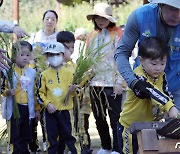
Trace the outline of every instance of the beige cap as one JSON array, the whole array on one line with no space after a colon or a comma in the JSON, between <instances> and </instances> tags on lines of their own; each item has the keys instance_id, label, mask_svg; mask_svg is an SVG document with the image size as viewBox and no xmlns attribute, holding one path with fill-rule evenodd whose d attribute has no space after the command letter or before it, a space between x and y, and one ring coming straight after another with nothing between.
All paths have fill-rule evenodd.
<instances>
[{"instance_id":1,"label":"beige cap","mask_svg":"<svg viewBox=\"0 0 180 154\"><path fill-rule=\"evenodd\" d=\"M112 13L112 7L106 3L99 3L95 5L94 8L93 12L94 13L87 15L87 19L90 20L92 20L95 15L103 17L109 20L110 22L114 23L117 21L115 20L117 19L113 18Z\"/></svg>"}]
</instances>

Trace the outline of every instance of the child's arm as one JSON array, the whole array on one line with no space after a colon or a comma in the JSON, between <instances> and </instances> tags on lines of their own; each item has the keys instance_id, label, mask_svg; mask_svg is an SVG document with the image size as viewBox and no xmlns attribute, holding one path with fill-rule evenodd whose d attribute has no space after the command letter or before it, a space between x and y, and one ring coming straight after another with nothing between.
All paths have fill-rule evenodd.
<instances>
[{"instance_id":1,"label":"child's arm","mask_svg":"<svg viewBox=\"0 0 180 154\"><path fill-rule=\"evenodd\" d=\"M37 102L42 105L46 108L47 106L50 102L51 101L47 99L46 95L47 91L46 93L46 88L45 84L46 86L46 81L45 76L41 74L38 81L37 86Z\"/></svg>"},{"instance_id":2,"label":"child's arm","mask_svg":"<svg viewBox=\"0 0 180 154\"><path fill-rule=\"evenodd\" d=\"M167 111L168 113L172 107L175 106L173 102L173 100L170 94L170 92L168 92L168 89L167 82L164 74L163 78L162 84L161 88L162 86L162 90L158 87L155 85L151 87L153 88L146 88L148 89L150 93L150 97L153 102L154 103L160 105L164 106L163 107L163 110Z\"/></svg>"}]
</instances>

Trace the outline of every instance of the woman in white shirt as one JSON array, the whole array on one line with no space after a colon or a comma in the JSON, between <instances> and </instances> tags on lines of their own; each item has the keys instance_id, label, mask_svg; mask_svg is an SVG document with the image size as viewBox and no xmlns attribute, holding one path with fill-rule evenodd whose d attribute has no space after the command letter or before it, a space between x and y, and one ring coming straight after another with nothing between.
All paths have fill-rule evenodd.
<instances>
[{"instance_id":1,"label":"woman in white shirt","mask_svg":"<svg viewBox=\"0 0 180 154\"><path fill-rule=\"evenodd\" d=\"M57 33L56 30L56 26L58 21L58 17L57 13L53 10L47 10L43 15L43 21L44 29L42 29L37 32L32 34L29 40L29 41L33 46L34 44L39 42L41 47L43 47L48 43L52 42L56 42L56 37Z\"/></svg>"}]
</instances>

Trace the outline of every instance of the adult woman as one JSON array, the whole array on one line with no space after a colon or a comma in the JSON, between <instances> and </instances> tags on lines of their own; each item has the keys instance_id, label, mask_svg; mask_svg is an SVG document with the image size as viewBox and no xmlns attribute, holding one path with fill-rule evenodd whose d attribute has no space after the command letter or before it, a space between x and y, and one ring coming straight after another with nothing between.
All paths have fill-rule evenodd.
<instances>
[{"instance_id":1,"label":"adult woman","mask_svg":"<svg viewBox=\"0 0 180 154\"><path fill-rule=\"evenodd\" d=\"M37 33L33 33L30 38L29 41L32 45L35 43L40 42L40 44L42 47L46 46L44 45L50 42L56 42L56 37L57 33L56 30L56 26L58 21L58 17L57 13L53 10L47 10L43 15L43 21L44 29L39 30Z\"/></svg>"},{"instance_id":2,"label":"adult woman","mask_svg":"<svg viewBox=\"0 0 180 154\"><path fill-rule=\"evenodd\" d=\"M103 44L109 43L103 48L99 51L105 55L103 57L96 67L94 65L93 71L95 74L90 84L90 96L92 105L92 109L96 122L97 129L100 136L102 148L98 152L97 154L107 154L111 152L113 154L119 154L119 151L117 139L117 122L119 118L121 110L121 105L123 86L123 80L121 76L117 73L116 66L114 59L114 55L117 44L120 39L122 34L122 30L115 26L116 21L112 15L112 8L108 4L104 3L99 3L94 6L94 10L92 14L87 15L87 19L93 21L94 25L94 31L92 31L88 37L87 46L93 46L93 49L96 49ZM113 139L113 147L111 144L111 139L109 131L109 127L106 118L106 112L107 108L110 120L110 124L112 129Z\"/></svg>"}]
</instances>

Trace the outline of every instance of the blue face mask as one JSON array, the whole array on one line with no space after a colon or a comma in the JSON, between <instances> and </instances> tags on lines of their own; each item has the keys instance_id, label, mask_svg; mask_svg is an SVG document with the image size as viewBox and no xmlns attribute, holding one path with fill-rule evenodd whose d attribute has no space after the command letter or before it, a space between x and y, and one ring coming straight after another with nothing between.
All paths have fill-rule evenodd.
<instances>
[{"instance_id":1,"label":"blue face mask","mask_svg":"<svg viewBox=\"0 0 180 154\"><path fill-rule=\"evenodd\" d=\"M62 64L63 60L63 57L61 56L51 56L53 57L48 57L48 59L47 59L50 65L56 67Z\"/></svg>"}]
</instances>

